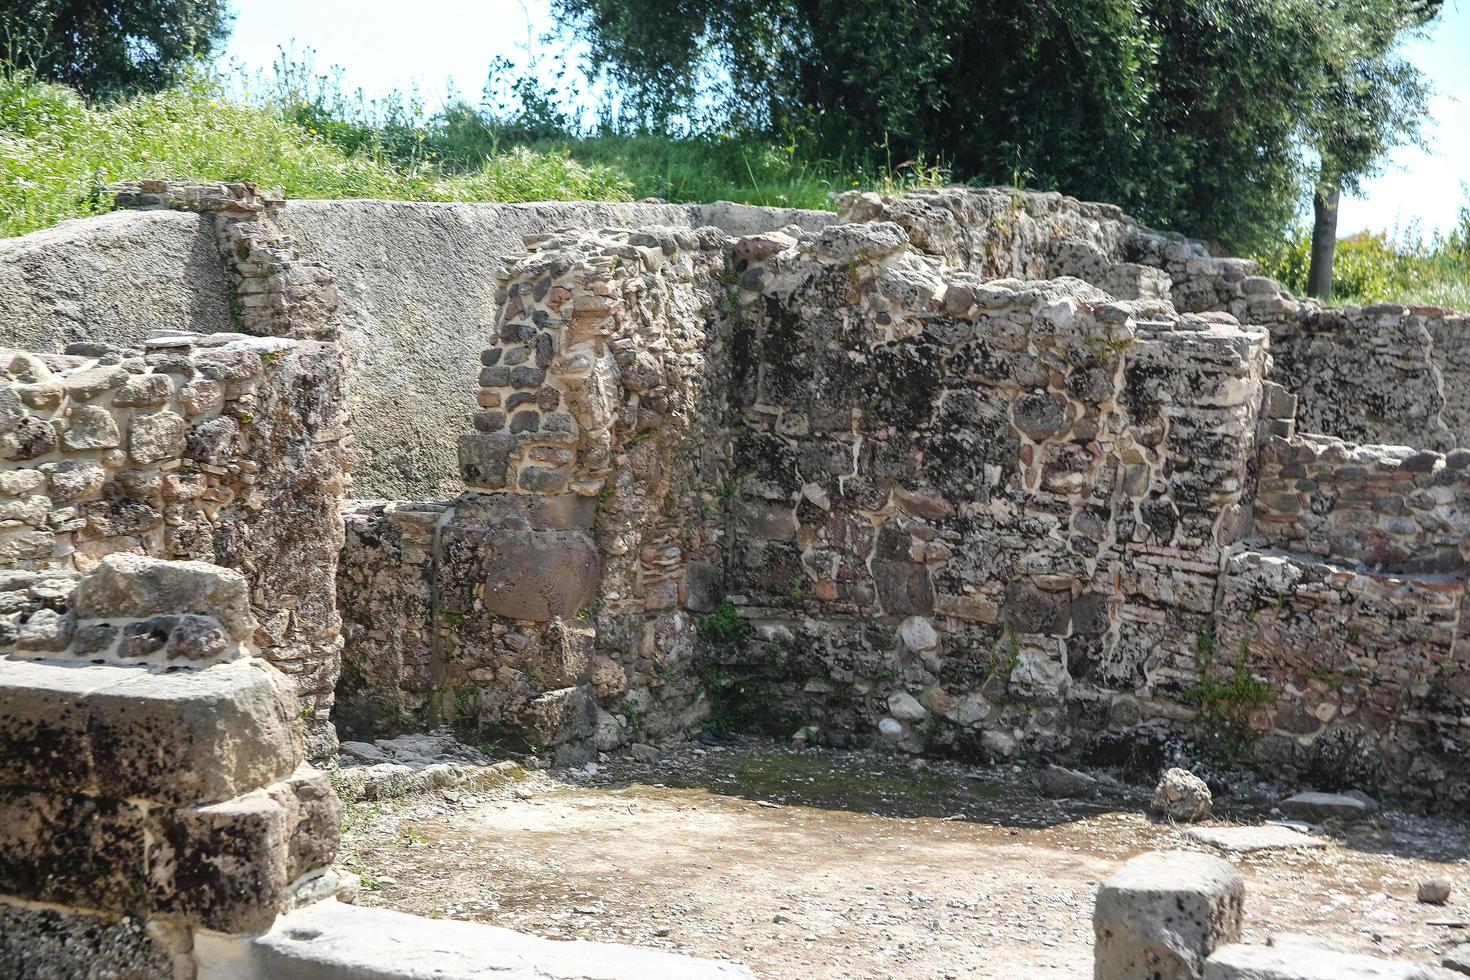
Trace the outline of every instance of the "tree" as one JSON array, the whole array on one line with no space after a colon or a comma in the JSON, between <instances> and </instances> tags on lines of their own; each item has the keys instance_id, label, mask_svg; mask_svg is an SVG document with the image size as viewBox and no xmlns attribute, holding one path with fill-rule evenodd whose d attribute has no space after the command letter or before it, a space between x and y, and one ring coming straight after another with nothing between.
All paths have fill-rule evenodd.
<instances>
[{"instance_id":1,"label":"tree","mask_svg":"<svg viewBox=\"0 0 1470 980\"><path fill-rule=\"evenodd\" d=\"M1427 107L1428 90L1420 73L1396 54L1396 47L1403 34L1419 29L1439 13L1441 0L1383 0L1350 5L1347 16L1357 29L1349 33L1329 71L1329 80L1308 123L1309 141L1319 157L1319 173L1312 194L1314 216L1307 283L1308 294L1328 301L1331 297L1337 239L1338 207L1342 190L1357 191L1363 179L1376 173L1390 149L1408 142L1417 142Z\"/></svg>"},{"instance_id":2,"label":"tree","mask_svg":"<svg viewBox=\"0 0 1470 980\"><path fill-rule=\"evenodd\" d=\"M226 0L0 0L0 37L5 61L12 67L29 70L40 78L73 86L90 97L109 97L136 91L156 91L175 83L188 62L208 55L227 37L230 18Z\"/></svg>"},{"instance_id":3,"label":"tree","mask_svg":"<svg viewBox=\"0 0 1470 980\"><path fill-rule=\"evenodd\" d=\"M1245 249L1274 236L1295 218L1318 174L1304 150L1321 127L1315 124L1346 64L1342 52L1367 50L1353 38L1366 18L1355 10L1407 5L1405 0L964 0L553 0L558 22L588 43L590 66L625 94L623 122L647 130L728 126L797 140L813 153L863 164L937 156L962 180L1027 183L1126 206L1144 220ZM1384 92L1364 90L1369 104Z\"/></svg>"}]
</instances>

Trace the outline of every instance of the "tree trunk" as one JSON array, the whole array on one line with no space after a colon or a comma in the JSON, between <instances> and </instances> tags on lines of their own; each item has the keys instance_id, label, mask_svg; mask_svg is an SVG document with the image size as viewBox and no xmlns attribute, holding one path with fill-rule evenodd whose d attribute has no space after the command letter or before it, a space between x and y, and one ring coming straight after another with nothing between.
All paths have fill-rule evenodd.
<instances>
[{"instance_id":1,"label":"tree trunk","mask_svg":"<svg viewBox=\"0 0 1470 980\"><path fill-rule=\"evenodd\" d=\"M1323 181L1318 187L1314 195L1314 220L1307 285L1308 294L1324 301L1330 300L1331 296L1337 235L1340 182L1334 177L1329 179L1325 174Z\"/></svg>"}]
</instances>

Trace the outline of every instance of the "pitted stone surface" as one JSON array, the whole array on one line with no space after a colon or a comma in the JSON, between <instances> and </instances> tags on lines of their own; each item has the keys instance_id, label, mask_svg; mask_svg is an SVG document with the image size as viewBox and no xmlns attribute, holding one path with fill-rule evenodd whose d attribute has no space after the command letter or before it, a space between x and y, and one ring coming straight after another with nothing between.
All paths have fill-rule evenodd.
<instances>
[{"instance_id":1,"label":"pitted stone surface","mask_svg":"<svg viewBox=\"0 0 1470 980\"><path fill-rule=\"evenodd\" d=\"M287 775L302 761L302 747L293 688L285 677L259 660L242 660L198 670L165 670L147 667L49 661L21 661L0 657L0 736L9 750L0 755L0 785L143 799L175 805L224 800Z\"/></svg>"},{"instance_id":2,"label":"pitted stone surface","mask_svg":"<svg viewBox=\"0 0 1470 980\"><path fill-rule=\"evenodd\" d=\"M1245 886L1239 872L1225 861L1194 852L1149 852L1128 861L1099 885L1094 914L1095 948L1095 977L1099 980L1137 980L1146 976L1160 980L1199 980L1207 959L1217 948L1240 939Z\"/></svg>"}]
</instances>

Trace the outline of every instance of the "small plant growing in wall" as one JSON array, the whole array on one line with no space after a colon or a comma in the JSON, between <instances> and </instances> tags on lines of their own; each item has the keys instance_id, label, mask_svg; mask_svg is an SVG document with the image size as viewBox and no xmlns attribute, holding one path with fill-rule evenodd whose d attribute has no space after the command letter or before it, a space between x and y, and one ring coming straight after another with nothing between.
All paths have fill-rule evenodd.
<instances>
[{"instance_id":1,"label":"small plant growing in wall","mask_svg":"<svg viewBox=\"0 0 1470 980\"><path fill-rule=\"evenodd\" d=\"M1222 762L1236 764L1247 758L1255 745L1256 735L1250 724L1250 715L1257 709L1274 701L1275 693L1271 684L1252 677L1247 666L1248 644L1242 639L1229 680L1224 680L1212 674L1209 669L1215 649L1215 638L1212 626L1201 627L1196 637L1196 652L1199 665L1199 679L1183 691L1183 699L1198 708L1203 726L1203 748Z\"/></svg>"},{"instance_id":2,"label":"small plant growing in wall","mask_svg":"<svg viewBox=\"0 0 1470 980\"><path fill-rule=\"evenodd\" d=\"M740 613L733 603L727 599L712 613L700 623L699 634L701 638L711 642L725 644L737 642L750 633L750 624Z\"/></svg>"}]
</instances>

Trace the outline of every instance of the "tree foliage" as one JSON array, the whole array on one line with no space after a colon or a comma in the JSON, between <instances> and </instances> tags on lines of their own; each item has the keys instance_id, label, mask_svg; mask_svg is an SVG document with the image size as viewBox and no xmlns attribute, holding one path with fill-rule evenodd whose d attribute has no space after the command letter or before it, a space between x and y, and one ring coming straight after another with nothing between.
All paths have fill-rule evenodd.
<instances>
[{"instance_id":1,"label":"tree foliage","mask_svg":"<svg viewBox=\"0 0 1470 980\"><path fill-rule=\"evenodd\" d=\"M1393 55L1395 38L1435 14L1437 0L839 0L553 0L558 21L589 44L591 66L622 92L621 119L632 126L655 130L728 127L782 135L823 156L889 162L938 157L961 179L1029 184L1125 205L1144 219L1244 248L1285 227L1317 180L1316 155L1343 161L1342 173L1363 173L1424 114L1426 91L1418 71Z\"/></svg>"},{"instance_id":2,"label":"tree foliage","mask_svg":"<svg viewBox=\"0 0 1470 980\"><path fill-rule=\"evenodd\" d=\"M0 42L5 62L43 79L70 85L89 97L111 97L127 93L160 91L180 81L184 69L195 59L207 56L227 36L230 19L226 0L0 0Z\"/></svg>"}]
</instances>

